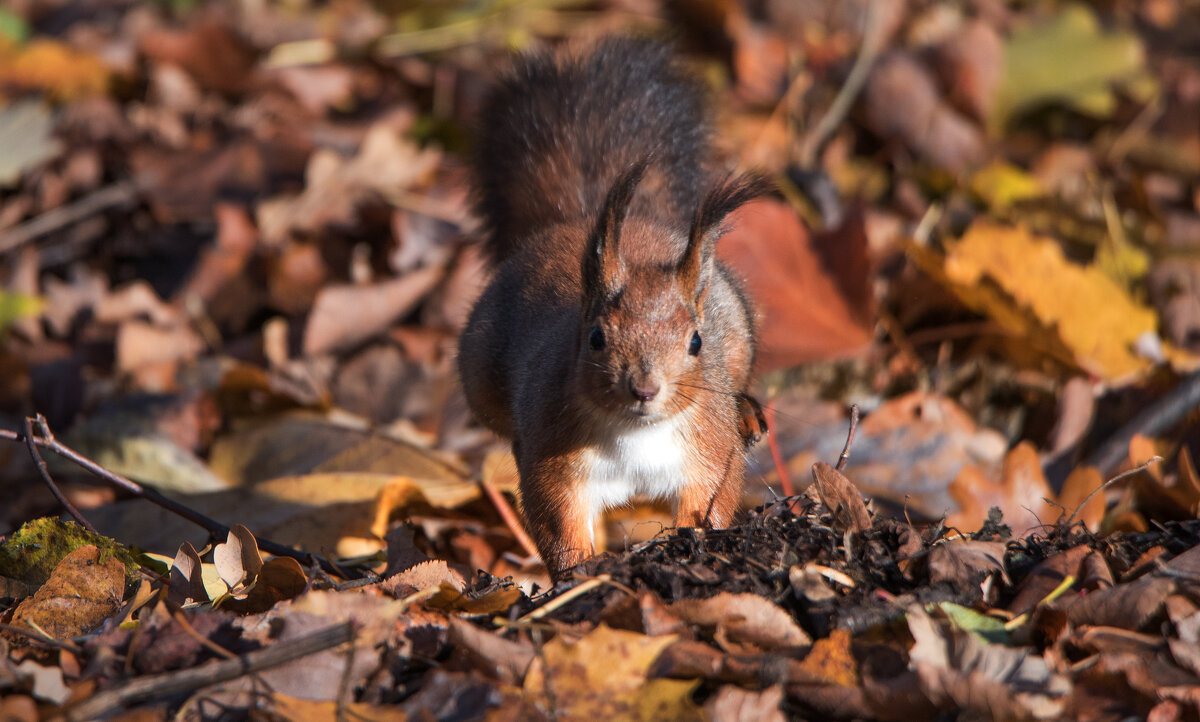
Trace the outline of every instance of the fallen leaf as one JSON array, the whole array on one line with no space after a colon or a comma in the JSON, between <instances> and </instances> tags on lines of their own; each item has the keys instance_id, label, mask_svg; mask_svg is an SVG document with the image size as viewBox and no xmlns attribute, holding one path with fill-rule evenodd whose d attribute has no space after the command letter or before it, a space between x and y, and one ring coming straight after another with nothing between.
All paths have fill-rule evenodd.
<instances>
[{"instance_id":1,"label":"fallen leaf","mask_svg":"<svg viewBox=\"0 0 1200 722\"><path fill-rule=\"evenodd\" d=\"M948 286L966 305L986 315L1019 338L1033 342L1052 355L1104 378L1117 379L1147 369L1152 361L1136 354L1133 347L1145 334L1154 334L1157 322L1154 312L1134 300L1096 266L1084 267L1067 261L1057 241L1032 235L1027 230L976 222L950 249L941 267L930 267L932 259L910 248L911 256L923 269Z\"/></svg>"},{"instance_id":2,"label":"fallen leaf","mask_svg":"<svg viewBox=\"0 0 1200 722\"><path fill-rule=\"evenodd\" d=\"M1003 542L967 540L941 542L930 548L927 563L930 583L947 582L960 589L977 588L988 576L997 575L1003 580L1007 579L1004 561L1006 546Z\"/></svg>"},{"instance_id":3,"label":"fallen leaf","mask_svg":"<svg viewBox=\"0 0 1200 722\"><path fill-rule=\"evenodd\" d=\"M761 650L772 650L809 644L811 639L784 610L766 599L755 594L733 594L724 592L706 599L686 599L668 606L670 613L691 624L714 629L719 642L728 651L738 653L751 653Z\"/></svg>"},{"instance_id":4,"label":"fallen leaf","mask_svg":"<svg viewBox=\"0 0 1200 722\"><path fill-rule=\"evenodd\" d=\"M23 173L57 156L62 151L62 144L52 135L53 117L41 102L34 100L26 100L9 104L0 109L0 137L5 137L5 143L0 148L0 187L16 185Z\"/></svg>"},{"instance_id":5,"label":"fallen leaf","mask_svg":"<svg viewBox=\"0 0 1200 722\"><path fill-rule=\"evenodd\" d=\"M757 692L749 691L733 685L724 685L711 697L705 702L704 711L713 722L785 722L786 718L780 707L784 696L782 688L778 685L773 685Z\"/></svg>"},{"instance_id":6,"label":"fallen leaf","mask_svg":"<svg viewBox=\"0 0 1200 722\"><path fill-rule=\"evenodd\" d=\"M387 328L413 309L443 278L443 270L435 266L417 270L395 279L368 285L325 286L317 295L304 331L303 351L305 355L312 356L346 349L385 332Z\"/></svg>"},{"instance_id":7,"label":"fallen leaf","mask_svg":"<svg viewBox=\"0 0 1200 722\"><path fill-rule=\"evenodd\" d=\"M759 200L746 205L731 216L729 233L722 238L718 247L719 255L746 280L762 319L759 334L758 368L764 370L790 367L807 361L852 356L862 352L871 343L872 331L860 322L836 283L822 267L819 256L812 247L810 237L795 211L781 201Z\"/></svg>"},{"instance_id":8,"label":"fallen leaf","mask_svg":"<svg viewBox=\"0 0 1200 722\"><path fill-rule=\"evenodd\" d=\"M55 40L39 37L24 45L15 45L0 40L0 87L7 86L23 90L43 90L58 100L71 100L90 95L101 95L107 90L109 79L108 69L97 58L73 49Z\"/></svg>"},{"instance_id":9,"label":"fallen leaf","mask_svg":"<svg viewBox=\"0 0 1200 722\"><path fill-rule=\"evenodd\" d=\"M907 622L915 643L910 652L911 663L916 669L922 690L938 707L971 711L996 719L1059 719L1064 709L1072 684L1067 677L1050 669L1044 658L998 644L988 644L977 635L937 624L932 616L915 604L906 611Z\"/></svg>"},{"instance_id":10,"label":"fallen leaf","mask_svg":"<svg viewBox=\"0 0 1200 722\"><path fill-rule=\"evenodd\" d=\"M989 509L998 506L1003 516L1003 523L1009 525L1015 537L1020 538L1030 531L1052 522L1059 515L1053 503L1055 497L1044 476L1037 452L1029 442L1022 442L1005 457L998 480L991 479L979 468L972 466L965 467L950 485L949 492L959 505L961 510L947 518L948 525L962 529L977 529L987 517Z\"/></svg>"},{"instance_id":11,"label":"fallen leaf","mask_svg":"<svg viewBox=\"0 0 1200 722\"><path fill-rule=\"evenodd\" d=\"M55 567L49 578L34 594L17 605L12 617L12 625L19 627L43 631L56 639L70 639L91 631L120 611L124 592L126 576L125 565L114 556L104 554L96 546L87 545L80 547L69 554Z\"/></svg>"},{"instance_id":12,"label":"fallen leaf","mask_svg":"<svg viewBox=\"0 0 1200 722\"><path fill-rule=\"evenodd\" d=\"M678 720L702 719L700 711L690 700L695 682L663 679L647 680L647 674L659 654L675 640L675 636L649 637L636 633L612 629L603 624L573 643L559 635L545 645L530 667L524 683L525 693L544 709L552 709L569 719Z\"/></svg>"},{"instance_id":13,"label":"fallen leaf","mask_svg":"<svg viewBox=\"0 0 1200 722\"><path fill-rule=\"evenodd\" d=\"M822 503L833 514L835 530L846 532L860 532L871 528L871 518L857 488L842 474L826 462L817 462L812 469L813 479Z\"/></svg>"},{"instance_id":14,"label":"fallen leaf","mask_svg":"<svg viewBox=\"0 0 1200 722\"><path fill-rule=\"evenodd\" d=\"M997 132L1018 114L1039 105L1054 102L1066 104L1077 110L1099 116L1111 115L1117 103L1111 89L1114 83L1122 83L1127 88L1145 84L1145 52L1136 33L1125 29L1103 30L1093 11L1081 3L1069 3L1049 21L1014 31L1006 43L1004 72L996 92L990 125Z\"/></svg>"}]
</instances>

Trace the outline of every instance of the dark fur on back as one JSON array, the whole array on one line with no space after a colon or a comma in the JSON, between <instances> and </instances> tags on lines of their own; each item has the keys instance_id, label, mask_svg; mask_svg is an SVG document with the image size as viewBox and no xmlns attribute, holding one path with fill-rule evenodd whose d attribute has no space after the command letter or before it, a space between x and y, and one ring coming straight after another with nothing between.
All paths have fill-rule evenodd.
<instances>
[{"instance_id":1,"label":"dark fur on back","mask_svg":"<svg viewBox=\"0 0 1200 722\"><path fill-rule=\"evenodd\" d=\"M549 225L594 218L617 178L631 167L648 160L649 169L629 207L630 216L652 217L685 230L703 194L711 131L704 87L674 64L670 48L645 40L611 37L582 57L556 58L548 53L524 57L493 91L482 108L476 159L476 206L488 229L488 252L495 264L509 257L518 245Z\"/></svg>"}]
</instances>

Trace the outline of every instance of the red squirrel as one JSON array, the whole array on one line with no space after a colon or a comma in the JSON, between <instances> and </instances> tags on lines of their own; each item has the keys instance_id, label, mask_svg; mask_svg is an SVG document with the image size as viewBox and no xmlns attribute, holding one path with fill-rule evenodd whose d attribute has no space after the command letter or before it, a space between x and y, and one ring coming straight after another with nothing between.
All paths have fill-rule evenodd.
<instances>
[{"instance_id":1,"label":"red squirrel","mask_svg":"<svg viewBox=\"0 0 1200 722\"><path fill-rule=\"evenodd\" d=\"M526 526L553 578L558 579L593 552L592 522L601 511L640 495L671 500L676 526L719 528L729 524L741 501L746 449L766 430L758 404L747 394L756 349L752 304L735 278L713 253L727 214L769 188L755 175L715 182L709 171L711 126L704 87L677 66L668 47L644 40L608 39L582 54L524 56L483 103L475 167L477 207L487 230L485 248L495 266L494 277L477 302L460 341L459 368L467 400L478 420L512 441Z\"/></svg>"}]
</instances>

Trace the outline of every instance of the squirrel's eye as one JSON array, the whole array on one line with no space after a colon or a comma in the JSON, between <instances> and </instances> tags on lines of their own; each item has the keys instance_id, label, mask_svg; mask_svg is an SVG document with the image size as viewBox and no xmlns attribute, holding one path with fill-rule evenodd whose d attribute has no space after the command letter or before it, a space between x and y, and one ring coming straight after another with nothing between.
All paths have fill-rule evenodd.
<instances>
[{"instance_id":1,"label":"squirrel's eye","mask_svg":"<svg viewBox=\"0 0 1200 722\"><path fill-rule=\"evenodd\" d=\"M598 351L604 348L605 344L605 337L602 329L598 326L594 326L591 331L589 337L589 345L592 350Z\"/></svg>"},{"instance_id":2,"label":"squirrel's eye","mask_svg":"<svg viewBox=\"0 0 1200 722\"><path fill-rule=\"evenodd\" d=\"M698 331L694 331L691 337L688 349L689 355L695 356L699 354L702 342Z\"/></svg>"}]
</instances>

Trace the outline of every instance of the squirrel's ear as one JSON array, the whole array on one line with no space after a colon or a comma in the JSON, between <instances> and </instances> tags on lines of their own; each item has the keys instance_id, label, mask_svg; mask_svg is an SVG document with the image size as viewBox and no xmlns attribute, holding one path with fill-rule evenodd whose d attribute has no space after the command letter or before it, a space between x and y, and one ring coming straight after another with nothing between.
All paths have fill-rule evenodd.
<instances>
[{"instance_id":1,"label":"squirrel's ear","mask_svg":"<svg viewBox=\"0 0 1200 722\"><path fill-rule=\"evenodd\" d=\"M701 203L692 224L686 249L676 269L678 281L684 292L694 293L694 301L698 307L707 292L713 269L716 243L726 230L722 224L727 215L754 198L770 193L774 186L762 176L752 173L748 173L724 181L710 191Z\"/></svg>"},{"instance_id":2,"label":"squirrel's ear","mask_svg":"<svg viewBox=\"0 0 1200 722\"><path fill-rule=\"evenodd\" d=\"M650 161L648 156L632 166L620 176L609 191L595 228L587 245L582 264L582 276L585 298L590 303L604 297L610 292L616 290L621 270L619 247L621 228L638 185L644 176Z\"/></svg>"}]
</instances>

